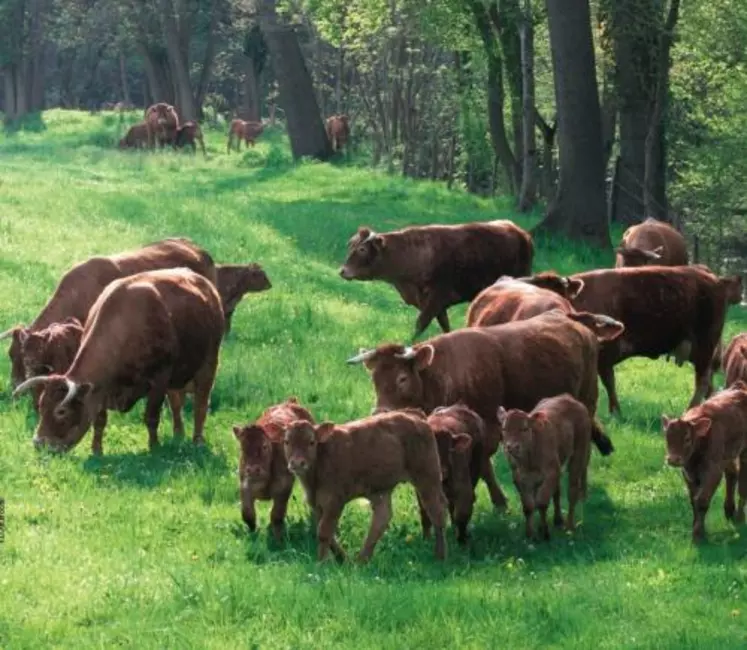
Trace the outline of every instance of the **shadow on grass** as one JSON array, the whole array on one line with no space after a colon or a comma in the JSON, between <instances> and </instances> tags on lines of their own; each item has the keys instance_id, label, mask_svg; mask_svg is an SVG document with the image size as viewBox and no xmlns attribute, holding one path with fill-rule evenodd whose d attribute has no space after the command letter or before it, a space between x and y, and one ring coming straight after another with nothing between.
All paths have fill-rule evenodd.
<instances>
[{"instance_id":1,"label":"shadow on grass","mask_svg":"<svg viewBox=\"0 0 747 650\"><path fill-rule=\"evenodd\" d=\"M4 123L4 132L6 136L11 137L21 132L40 133L48 129L44 121L42 112L28 114L21 118L13 120L6 120Z\"/></svg>"}]
</instances>

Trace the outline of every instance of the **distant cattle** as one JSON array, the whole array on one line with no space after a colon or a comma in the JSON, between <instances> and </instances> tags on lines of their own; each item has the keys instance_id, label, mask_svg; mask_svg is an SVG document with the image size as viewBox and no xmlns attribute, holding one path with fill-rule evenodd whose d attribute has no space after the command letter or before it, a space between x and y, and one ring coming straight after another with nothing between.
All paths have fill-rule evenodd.
<instances>
[{"instance_id":1,"label":"distant cattle","mask_svg":"<svg viewBox=\"0 0 747 650\"><path fill-rule=\"evenodd\" d=\"M742 333L736 335L731 339L724 352L721 360L725 375L725 382L727 387L732 385L740 380L747 383L747 333Z\"/></svg>"},{"instance_id":2,"label":"distant cattle","mask_svg":"<svg viewBox=\"0 0 747 650\"><path fill-rule=\"evenodd\" d=\"M148 128L146 122L141 122L130 127L125 135L119 142L119 149L132 148L146 148L148 145Z\"/></svg>"},{"instance_id":3,"label":"distant cattle","mask_svg":"<svg viewBox=\"0 0 747 650\"><path fill-rule=\"evenodd\" d=\"M325 123L325 129L332 148L332 152L337 152L345 147L349 139L350 133L349 117L343 114L329 116Z\"/></svg>"},{"instance_id":4,"label":"distant cattle","mask_svg":"<svg viewBox=\"0 0 747 650\"><path fill-rule=\"evenodd\" d=\"M648 217L644 222L632 226L626 230L622 237L621 245L616 250L616 267L634 267L648 265L675 266L688 264L688 254L685 240L681 233L667 223Z\"/></svg>"},{"instance_id":5,"label":"distant cattle","mask_svg":"<svg viewBox=\"0 0 747 650\"><path fill-rule=\"evenodd\" d=\"M340 270L341 277L347 280L381 280L393 285L397 289L405 303L416 307L419 311L414 337L418 337L436 317L444 333L450 331L447 309L453 305L471 300L481 291L503 275L523 276L530 273L533 256L533 244L530 234L506 219L489 222L446 226L442 225L418 226L381 234L362 226L349 241L347 258Z\"/></svg>"},{"instance_id":6,"label":"distant cattle","mask_svg":"<svg viewBox=\"0 0 747 650\"><path fill-rule=\"evenodd\" d=\"M705 519L712 498L723 476L726 482L726 495L724 505L726 519L741 523L745 522L745 504L747 500L747 383L737 381L725 390L720 392L701 404L688 410L681 418L671 419L662 415L662 425L666 438L668 464L682 468L682 474L686 484L693 513L692 542L702 541L706 536ZM739 500L735 507L735 487L739 485Z\"/></svg>"},{"instance_id":7,"label":"distant cattle","mask_svg":"<svg viewBox=\"0 0 747 650\"><path fill-rule=\"evenodd\" d=\"M199 141L203 155L206 155L206 153L202 131L198 123L194 121L188 121L178 126L174 143L175 148L183 148L187 146L191 147L193 152L196 152L196 147L195 140Z\"/></svg>"},{"instance_id":8,"label":"distant cattle","mask_svg":"<svg viewBox=\"0 0 747 650\"><path fill-rule=\"evenodd\" d=\"M330 548L340 562L346 557L335 537L339 519L346 503L361 496L371 502L373 513L369 532L358 557L358 561L367 561L390 522L392 514L391 493L398 484L409 481L415 489L420 503L435 530L435 556L442 561L446 555L445 529L446 519L446 502L441 485L441 472L435 438L424 418L411 413L395 412L366 418L341 425L325 422L316 426L307 421L299 420L286 428L284 449L289 468L300 480L317 521L318 560L324 560Z\"/></svg>"},{"instance_id":9,"label":"distant cattle","mask_svg":"<svg viewBox=\"0 0 747 650\"><path fill-rule=\"evenodd\" d=\"M174 145L179 127L179 117L174 107L164 102L161 102L148 107L145 113L145 122L147 126L149 148L154 148L156 143L162 148L166 145Z\"/></svg>"},{"instance_id":10,"label":"distant cattle","mask_svg":"<svg viewBox=\"0 0 747 650\"><path fill-rule=\"evenodd\" d=\"M496 480L490 458L500 445L500 429L496 414L499 406L531 410L541 399L568 392L584 404L593 418L598 396L597 373L598 342L617 338L624 329L623 325L607 317L590 314L568 314L554 310L529 319L497 326L465 329L437 336L413 347L389 344L357 354L348 363L363 362L370 373L376 394L376 413L409 407L420 408L429 414L438 407L462 402L482 417L485 424L485 443L479 474L486 484L495 507L504 509L507 500ZM595 420L593 433L607 444L607 453L612 452L612 445Z\"/></svg>"},{"instance_id":11,"label":"distant cattle","mask_svg":"<svg viewBox=\"0 0 747 650\"><path fill-rule=\"evenodd\" d=\"M666 267L654 266L636 268L603 269L577 274L572 277L584 281L584 287L572 302L575 309L607 315L625 324L625 331L622 336L602 346L599 357L599 374L608 395L610 412L619 412L620 408L615 385L614 366L627 358L641 356L655 359L662 355L672 352L694 362L696 383L690 406L694 406L707 396L710 391L714 353L719 342L724 323L729 296L733 293L733 285L739 278L718 278L705 267L695 266Z\"/></svg>"},{"instance_id":12,"label":"distant cattle","mask_svg":"<svg viewBox=\"0 0 747 650\"><path fill-rule=\"evenodd\" d=\"M233 432L240 445L239 478L243 520L251 531L256 531L255 500L272 500L271 529L276 541L282 540L287 504L291 495L294 483L294 475L290 472L283 448L285 430L289 424L297 420L315 421L309 411L301 406L295 397L290 397L285 402L267 408L255 423L242 426L233 426Z\"/></svg>"},{"instance_id":13,"label":"distant cattle","mask_svg":"<svg viewBox=\"0 0 747 650\"><path fill-rule=\"evenodd\" d=\"M203 429L218 363L218 353L223 333L224 320L220 298L213 283L187 268L178 268L143 272L114 281L104 290L91 308L84 330L82 343L73 362L64 374L54 374L28 379L16 388L14 396L37 385L44 386L40 401L40 419L34 437L34 445L64 452L73 448L94 424L93 454L102 454L102 441L108 410L129 411L141 398L147 398L145 416L150 449L159 444L157 433L162 405L168 391L183 391L189 384L194 394L194 425L193 440L196 444L204 442Z\"/></svg>"},{"instance_id":14,"label":"distant cattle","mask_svg":"<svg viewBox=\"0 0 747 650\"><path fill-rule=\"evenodd\" d=\"M233 313L245 294L252 292L260 292L268 290L272 287L270 280L260 265L256 263L251 263L244 265L217 265L216 269L217 275L217 287L223 303L225 322L225 331L226 335L230 332Z\"/></svg>"},{"instance_id":15,"label":"distant cattle","mask_svg":"<svg viewBox=\"0 0 747 650\"><path fill-rule=\"evenodd\" d=\"M227 147L227 151L229 154L235 141L235 147L237 151L240 151L242 139L248 148L249 144L253 147L258 137L263 133L265 126L264 122L245 121L240 119L232 119L229 129Z\"/></svg>"}]
</instances>

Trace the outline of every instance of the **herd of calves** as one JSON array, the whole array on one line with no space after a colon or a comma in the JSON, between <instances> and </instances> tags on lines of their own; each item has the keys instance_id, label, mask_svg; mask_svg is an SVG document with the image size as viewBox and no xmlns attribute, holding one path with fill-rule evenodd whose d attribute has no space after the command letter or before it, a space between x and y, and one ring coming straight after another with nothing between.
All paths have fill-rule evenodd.
<instances>
[{"instance_id":1,"label":"herd of calves","mask_svg":"<svg viewBox=\"0 0 747 650\"><path fill-rule=\"evenodd\" d=\"M723 474L726 479L725 515L737 522L744 522L747 493L747 334L738 335L723 349L721 337L728 305L740 303L742 288L740 277L720 277L703 265L690 265L682 236L668 225L650 219L625 231L615 267L562 277L552 271L531 275L534 247L530 234L509 221L411 227L380 234L362 226L350 240L340 275L345 280L382 280L395 286L405 302L418 309L415 339L436 319L445 333L413 345L385 344L357 353L347 363L363 363L370 374L376 398L372 415L345 424L319 423L295 397L268 408L257 421L233 429L240 446L239 476L242 516L251 531L256 529L255 500L272 500L271 531L282 538L287 504L297 477L302 485L317 528L319 559L345 556L334 535L345 503L361 496L371 501L374 515L359 560L369 558L392 517L391 494L397 484L408 481L416 490L425 537L434 532L436 557L445 558L447 508L459 543L466 544L478 478L485 482L495 508L508 505L490 460L502 442L526 518L526 536L533 536L533 513L539 512L539 536L549 538L547 507L553 502L553 524L573 529L576 506L587 494L587 470L592 444L605 456L614 449L596 417L599 376L608 394L610 412L620 412L613 367L626 358L672 356L678 365L690 360L695 368L694 391L687 410L680 418L662 417L668 463L682 468L694 515L692 539L704 538L704 517ZM75 446L93 424L93 453L100 454L108 410L127 411L143 397L150 446L158 445L157 429L164 400L168 398L175 436L183 436L182 407L188 392L194 397L194 442L201 443L220 347L236 306L246 292L270 289L270 282L260 265L216 265L208 252L187 239L175 238L109 257L95 257L73 267L63 277L49 302L30 327L17 326L0 336L10 339L14 396L31 389L39 417L33 444L63 452ZM451 332L447 311L451 305L470 301L466 327ZM560 499L560 478L564 469L568 476L568 513L564 520ZM713 395L712 376L723 365L727 388Z\"/></svg>"},{"instance_id":2,"label":"herd of calves","mask_svg":"<svg viewBox=\"0 0 747 650\"><path fill-rule=\"evenodd\" d=\"M196 152L195 140L199 143L204 156L206 152L202 132L198 123L194 121L181 122L175 108L167 103L158 103L147 107L143 121L132 126L119 142L119 149L136 148L146 148L153 149L157 143L161 149L168 145L176 149L181 149L189 146ZM227 150L229 154L233 146L239 152L243 140L246 147L253 146L266 127L267 122L246 121L239 119L233 119L229 126ZM326 133L333 153L340 150L346 145L350 135L349 117L344 114L330 116L325 122Z\"/></svg>"}]
</instances>

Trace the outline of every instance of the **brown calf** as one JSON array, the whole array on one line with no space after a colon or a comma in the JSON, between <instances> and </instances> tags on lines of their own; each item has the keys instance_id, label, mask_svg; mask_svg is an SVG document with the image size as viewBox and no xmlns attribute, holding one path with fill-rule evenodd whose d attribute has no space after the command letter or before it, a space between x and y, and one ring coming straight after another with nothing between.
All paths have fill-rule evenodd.
<instances>
[{"instance_id":1,"label":"brown calf","mask_svg":"<svg viewBox=\"0 0 747 650\"><path fill-rule=\"evenodd\" d=\"M682 234L670 225L652 218L647 218L644 222L630 227L623 234L621 244L616 250L616 268L623 267L632 267L648 265L675 266L688 264L688 254L685 240Z\"/></svg>"},{"instance_id":2,"label":"brown calf","mask_svg":"<svg viewBox=\"0 0 747 650\"><path fill-rule=\"evenodd\" d=\"M148 128L146 122L141 122L130 127L124 137L119 142L119 149L132 148L146 148L148 145Z\"/></svg>"},{"instance_id":3,"label":"brown calf","mask_svg":"<svg viewBox=\"0 0 747 650\"><path fill-rule=\"evenodd\" d=\"M167 144L174 145L179 126L179 117L174 107L164 102L149 106L146 110L145 115L145 122L147 127L148 141L149 148L154 148L157 142L161 149Z\"/></svg>"},{"instance_id":4,"label":"brown calf","mask_svg":"<svg viewBox=\"0 0 747 650\"><path fill-rule=\"evenodd\" d=\"M263 133L265 126L264 122L245 121L240 119L234 119L231 123L229 129L227 147L227 151L229 154L235 141L235 149L239 152L242 139L248 148L249 144L253 147L258 137Z\"/></svg>"},{"instance_id":5,"label":"brown calf","mask_svg":"<svg viewBox=\"0 0 747 650\"><path fill-rule=\"evenodd\" d=\"M533 244L530 234L507 220L457 225L436 225L411 227L379 235L364 226L349 240L347 257L339 272L345 280L382 280L393 285L406 303L416 307L419 311L414 337L419 336L436 317L444 333L450 330L447 310L450 306L471 300L481 291L503 275L522 276L530 273L533 254Z\"/></svg>"},{"instance_id":6,"label":"brown calf","mask_svg":"<svg viewBox=\"0 0 747 650\"><path fill-rule=\"evenodd\" d=\"M183 148L189 145L195 153L196 147L195 140L199 141L202 152L206 157L206 151L202 132L198 123L194 121L188 121L177 128L174 144L175 148Z\"/></svg>"},{"instance_id":7,"label":"brown calf","mask_svg":"<svg viewBox=\"0 0 747 650\"><path fill-rule=\"evenodd\" d=\"M289 471L283 448L284 431L290 423L300 419L313 423L314 419L308 410L299 405L296 397L290 397L283 403L268 407L254 424L233 427L233 431L240 445L239 476L242 517L251 532L256 530L255 500L273 500L273 505L270 517L272 533L278 542L282 539L287 506L294 484L294 475Z\"/></svg>"},{"instance_id":8,"label":"brown calf","mask_svg":"<svg viewBox=\"0 0 747 650\"><path fill-rule=\"evenodd\" d=\"M325 129L332 148L333 152L339 151L345 147L349 138L350 132L349 117L344 114L329 116L325 123Z\"/></svg>"},{"instance_id":9,"label":"brown calf","mask_svg":"<svg viewBox=\"0 0 747 650\"><path fill-rule=\"evenodd\" d=\"M272 287L270 280L260 265L256 263L252 263L244 265L216 265L217 279L217 287L223 303L225 322L225 336L230 332L233 313L245 294L252 292L260 292L268 290Z\"/></svg>"},{"instance_id":10,"label":"brown calf","mask_svg":"<svg viewBox=\"0 0 747 650\"><path fill-rule=\"evenodd\" d=\"M747 495L747 384L739 380L729 388L716 394L700 405L690 409L680 418L672 419L662 416L662 424L666 438L667 452L666 459L669 465L682 468L683 477L687 486L693 514L692 542L698 542L706 538L705 519L712 498L724 475L726 482L726 492L724 512L727 519L744 524ZM739 501L735 508L735 488L738 484Z\"/></svg>"},{"instance_id":11,"label":"brown calf","mask_svg":"<svg viewBox=\"0 0 747 650\"><path fill-rule=\"evenodd\" d=\"M725 374L726 387L733 385L737 381L741 380L747 383L747 333L742 333L736 335L732 338L723 354L722 363Z\"/></svg>"},{"instance_id":12,"label":"brown calf","mask_svg":"<svg viewBox=\"0 0 747 650\"><path fill-rule=\"evenodd\" d=\"M552 497L554 508L554 524L561 527L564 523L562 514L560 480L562 471L566 467L568 476L568 515L566 527L571 532L575 526L575 510L577 502L587 496L587 474L592 436L593 424L587 408L567 393L557 396L541 400L530 413L516 409L505 410L501 406L498 411L498 417L502 427L504 450L511 466L514 483L520 495L526 523L526 537L533 537L533 517L535 509L540 513L540 534L543 539L549 540L550 534L547 522L547 510ZM602 454L606 450L595 438L595 443Z\"/></svg>"},{"instance_id":13,"label":"brown calf","mask_svg":"<svg viewBox=\"0 0 747 650\"><path fill-rule=\"evenodd\" d=\"M302 420L292 423L286 430L284 447L289 469L300 479L317 520L318 560L324 560L330 548L340 562L346 557L335 538L338 522L345 504L355 498L362 497L370 500L373 510L371 526L357 560L366 562L370 558L376 545L388 526L392 516L391 493L399 483L409 482L414 486L421 504L435 529L435 555L439 560L446 557L445 529L446 517L445 499L441 485L441 472L435 438L428 424L416 414L396 412L374 416L340 425L326 422L316 426Z\"/></svg>"}]
</instances>

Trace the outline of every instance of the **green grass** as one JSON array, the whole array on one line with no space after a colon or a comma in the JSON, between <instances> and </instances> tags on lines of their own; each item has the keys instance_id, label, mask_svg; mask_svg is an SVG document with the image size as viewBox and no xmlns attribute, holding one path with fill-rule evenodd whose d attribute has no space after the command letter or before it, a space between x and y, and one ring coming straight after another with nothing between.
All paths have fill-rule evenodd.
<instances>
[{"instance_id":1,"label":"green grass","mask_svg":"<svg viewBox=\"0 0 747 650\"><path fill-rule=\"evenodd\" d=\"M37 454L30 443L35 422L27 399L11 402L7 356L0 359L0 495L6 499L6 534L0 549L0 648L443 648L743 648L747 642L747 533L724 521L722 487L707 518L711 541L699 549L690 545L690 512L680 475L664 465L659 415L681 413L692 391L692 367L635 359L617 368L623 419L608 419L606 397L600 397L600 412L617 449L609 459L593 452L589 496L575 537L556 534L549 544L526 544L516 494L501 453L494 460L513 507L507 516L494 513L481 483L469 550L458 549L450 532L449 558L443 566L433 561L431 544L422 541L411 487L397 488L394 519L369 566L316 565L301 490L297 487L289 509L289 537L279 548L267 536L268 505L259 505L261 533L248 535L239 517L236 445L230 425L255 418L266 406L294 393L320 419L342 421L368 414L374 398L365 370L343 363L357 348L410 337L416 315L383 283L346 283L336 276L349 237L361 223L383 230L416 223L468 221L513 216L509 201L486 201L432 184L402 180L349 166L306 163L293 166L282 134L269 132L252 151L227 156L223 133L208 132L209 159L165 152L152 155L118 152L112 147L123 130L116 116L50 111L26 130L0 137L0 329L31 320L45 303L64 269L88 256L116 252L166 236L187 235L203 245L221 262L261 261L274 284L271 291L245 298L235 315L232 335L223 347L204 450L172 442L168 415L161 423L162 449L149 454L140 404L128 415L112 414L100 460L90 457L90 434L64 458ZM534 268L568 272L612 264L612 257L556 242L540 242ZM347 507L341 525L341 543L355 553L365 536L370 510L356 502ZM747 329L745 309L732 309L726 335ZM464 323L463 305L451 311L454 324Z\"/></svg>"}]
</instances>

